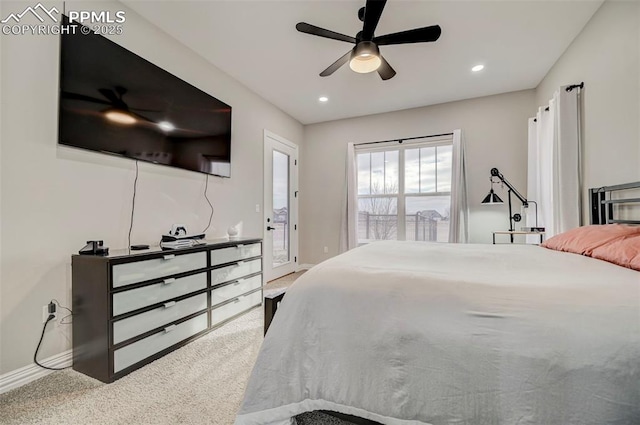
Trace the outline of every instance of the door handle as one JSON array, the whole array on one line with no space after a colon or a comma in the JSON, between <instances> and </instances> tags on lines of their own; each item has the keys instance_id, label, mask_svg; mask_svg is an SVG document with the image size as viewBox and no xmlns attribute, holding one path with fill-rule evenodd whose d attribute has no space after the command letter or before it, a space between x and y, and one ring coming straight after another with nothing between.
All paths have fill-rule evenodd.
<instances>
[{"instance_id":1,"label":"door handle","mask_svg":"<svg viewBox=\"0 0 640 425\"><path fill-rule=\"evenodd\" d=\"M272 230L276 230L276 229L275 227L267 226L266 230L268 231Z\"/></svg>"}]
</instances>

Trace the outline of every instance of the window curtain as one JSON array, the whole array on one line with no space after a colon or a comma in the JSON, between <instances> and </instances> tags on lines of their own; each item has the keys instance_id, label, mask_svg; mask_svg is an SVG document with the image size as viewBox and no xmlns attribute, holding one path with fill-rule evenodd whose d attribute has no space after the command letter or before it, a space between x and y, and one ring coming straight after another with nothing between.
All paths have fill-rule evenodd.
<instances>
[{"instance_id":1,"label":"window curtain","mask_svg":"<svg viewBox=\"0 0 640 425\"><path fill-rule=\"evenodd\" d=\"M340 246L341 253L357 247L357 171L355 149L355 143L348 143L347 147L346 164L346 170L344 190L342 212Z\"/></svg>"},{"instance_id":2,"label":"window curtain","mask_svg":"<svg viewBox=\"0 0 640 425\"><path fill-rule=\"evenodd\" d=\"M468 243L468 214L466 174L464 144L462 138L462 134L461 130L454 130L453 135L452 166L451 193L451 212L449 232L449 242L458 243Z\"/></svg>"},{"instance_id":3,"label":"window curtain","mask_svg":"<svg viewBox=\"0 0 640 425\"><path fill-rule=\"evenodd\" d=\"M567 91L565 86L555 93L548 106L539 108L536 117L529 120L528 171L527 198L538 203L538 226L545 226L547 238L581 225L582 210L581 203L581 186L579 94L579 90ZM535 226L535 204L527 210L527 226Z\"/></svg>"}]
</instances>

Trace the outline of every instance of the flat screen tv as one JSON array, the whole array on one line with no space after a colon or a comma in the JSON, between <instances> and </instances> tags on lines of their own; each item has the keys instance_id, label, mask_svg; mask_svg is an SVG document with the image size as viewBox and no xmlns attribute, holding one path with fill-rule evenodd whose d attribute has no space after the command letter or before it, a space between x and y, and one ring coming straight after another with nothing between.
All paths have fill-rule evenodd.
<instances>
[{"instance_id":1,"label":"flat screen tv","mask_svg":"<svg viewBox=\"0 0 640 425\"><path fill-rule=\"evenodd\" d=\"M79 30L74 34L61 34L61 53L58 144L123 156L129 158L230 178L231 110L230 106L100 35L83 35Z\"/></svg>"}]
</instances>

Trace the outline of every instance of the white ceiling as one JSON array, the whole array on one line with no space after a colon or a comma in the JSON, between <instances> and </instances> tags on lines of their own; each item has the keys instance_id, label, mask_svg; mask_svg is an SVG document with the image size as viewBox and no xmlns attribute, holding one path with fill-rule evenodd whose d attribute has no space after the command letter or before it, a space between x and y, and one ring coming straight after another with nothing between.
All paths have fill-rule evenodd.
<instances>
[{"instance_id":1,"label":"white ceiling","mask_svg":"<svg viewBox=\"0 0 640 425\"><path fill-rule=\"evenodd\" d=\"M147 2L128 0L126 4L146 18L275 105L304 124L326 121L403 109L532 88L536 87L548 71L602 3L602 0L581 1L408 1L392 0L388 2L376 31L376 36L436 24L442 26L442 35L437 42L409 45L381 46L381 52L398 73L392 80L382 81L376 73L356 74L346 65L328 77L319 77L319 73L349 50L354 45L300 33L295 30L296 23L303 21L354 37L362 26L356 14L365 0L321 1L201 1ZM484 63L485 70L472 74L470 67ZM317 102L320 95L329 96L329 103Z\"/></svg>"}]
</instances>

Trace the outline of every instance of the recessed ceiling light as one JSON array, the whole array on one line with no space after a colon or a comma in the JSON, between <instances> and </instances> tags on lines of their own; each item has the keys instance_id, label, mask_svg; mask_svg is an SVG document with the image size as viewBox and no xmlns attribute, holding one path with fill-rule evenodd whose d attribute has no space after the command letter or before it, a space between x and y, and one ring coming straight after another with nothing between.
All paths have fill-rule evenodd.
<instances>
[{"instance_id":1,"label":"recessed ceiling light","mask_svg":"<svg viewBox=\"0 0 640 425\"><path fill-rule=\"evenodd\" d=\"M473 69L470 69L474 72L478 72L484 69L484 65L477 65L471 68Z\"/></svg>"},{"instance_id":2,"label":"recessed ceiling light","mask_svg":"<svg viewBox=\"0 0 640 425\"><path fill-rule=\"evenodd\" d=\"M329 100L328 97L324 96L322 96L317 99L321 102L327 102Z\"/></svg>"}]
</instances>

